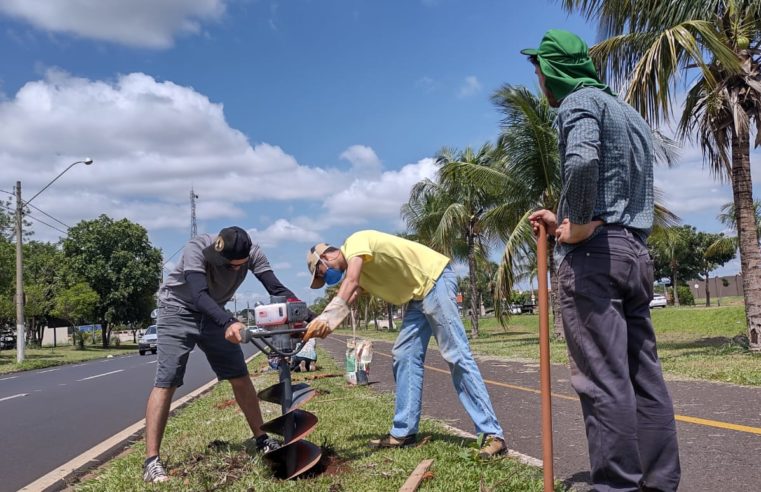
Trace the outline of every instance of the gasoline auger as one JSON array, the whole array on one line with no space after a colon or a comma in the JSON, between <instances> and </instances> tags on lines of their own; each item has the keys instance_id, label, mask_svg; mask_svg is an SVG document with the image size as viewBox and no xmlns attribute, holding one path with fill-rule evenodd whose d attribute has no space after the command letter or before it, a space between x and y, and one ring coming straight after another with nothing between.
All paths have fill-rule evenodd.
<instances>
[{"instance_id":1,"label":"gasoline auger","mask_svg":"<svg viewBox=\"0 0 761 492\"><path fill-rule=\"evenodd\" d=\"M270 303L259 305L254 308L255 316L255 326L240 330L243 342L251 342L269 357L278 356L279 383L258 392L259 400L280 404L282 415L262 425L262 431L283 436L283 442L281 447L264 455L272 468L275 475L283 479L295 478L315 466L321 458L321 448L303 439L314 430L318 420L316 415L299 408L316 395L316 391L305 383L292 384L288 358L298 353L304 345L301 338L306 329L306 320L309 312L305 303L297 300L290 300L282 296L271 296Z\"/></svg>"}]
</instances>

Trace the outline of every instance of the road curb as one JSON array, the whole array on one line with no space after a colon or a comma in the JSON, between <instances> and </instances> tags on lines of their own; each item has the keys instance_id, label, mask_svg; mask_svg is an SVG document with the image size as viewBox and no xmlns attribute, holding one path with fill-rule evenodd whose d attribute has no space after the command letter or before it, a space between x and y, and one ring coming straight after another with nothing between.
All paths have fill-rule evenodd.
<instances>
[{"instance_id":1,"label":"road curb","mask_svg":"<svg viewBox=\"0 0 761 492\"><path fill-rule=\"evenodd\" d=\"M69 486L72 480L101 465L121 452L125 444L133 442L142 434L145 426L145 419L142 419L86 451L19 490L26 492L50 492L62 490ZM176 411L209 391L219 382L214 379L172 403L170 413ZM262 353L258 352L246 360L246 364Z\"/></svg>"}]
</instances>

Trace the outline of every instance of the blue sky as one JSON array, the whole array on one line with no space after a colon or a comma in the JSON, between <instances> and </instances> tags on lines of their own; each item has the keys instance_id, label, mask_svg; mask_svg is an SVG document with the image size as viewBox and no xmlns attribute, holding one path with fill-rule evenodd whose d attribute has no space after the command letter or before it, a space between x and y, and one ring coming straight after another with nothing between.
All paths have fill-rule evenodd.
<instances>
[{"instance_id":1,"label":"blue sky","mask_svg":"<svg viewBox=\"0 0 761 492\"><path fill-rule=\"evenodd\" d=\"M189 192L192 185L198 195L198 231L212 233L233 224L247 228L263 246L283 282L308 301L321 294L306 287L304 252L317 239L339 244L352 231L371 227L393 233L403 230L398 211L412 185L435 171L431 158L442 146L479 146L497 135L499 117L488 98L503 82L537 87L532 68L518 50L537 45L547 28L566 28L594 43L595 27L562 12L554 1L525 2L445 0L374 1L258 0L101 0L95 4L73 0L0 1L0 46L5 60L0 70L1 174L0 189L10 191L19 178L28 198L70 163L88 156L95 160L93 167L76 166L36 200L34 204L69 225L105 213L117 219L126 217L147 227L152 241L169 257L189 238ZM713 181L702 169L699 152L686 147L679 168L656 170L656 181L672 198L668 204L688 222L710 232L723 230L715 220L720 205L732 199L729 188ZM239 305L265 294L253 279L242 286ZM35 238L53 241L61 235L56 231L36 222ZM724 270L734 274L739 268L735 263Z\"/></svg>"}]
</instances>

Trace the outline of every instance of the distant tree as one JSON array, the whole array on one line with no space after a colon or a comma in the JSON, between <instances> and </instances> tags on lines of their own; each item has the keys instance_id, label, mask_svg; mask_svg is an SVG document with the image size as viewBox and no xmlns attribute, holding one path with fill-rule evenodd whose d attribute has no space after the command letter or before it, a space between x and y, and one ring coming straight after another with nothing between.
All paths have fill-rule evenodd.
<instances>
[{"instance_id":1,"label":"distant tree","mask_svg":"<svg viewBox=\"0 0 761 492\"><path fill-rule=\"evenodd\" d=\"M0 240L14 241L15 235L15 215L16 205L12 197L8 197L4 199L0 199ZM29 220L22 216L22 224L23 232L22 237L26 239L33 235L32 224ZM24 207L24 215L28 214L29 211L27 207Z\"/></svg>"},{"instance_id":2,"label":"distant tree","mask_svg":"<svg viewBox=\"0 0 761 492\"><path fill-rule=\"evenodd\" d=\"M77 327L94 318L100 300L98 295L86 282L80 282L60 291L56 297L53 310L53 314L58 317L67 320L72 327L75 345L78 345L80 349L85 349L83 333L80 333Z\"/></svg>"},{"instance_id":3,"label":"distant tree","mask_svg":"<svg viewBox=\"0 0 761 492\"><path fill-rule=\"evenodd\" d=\"M37 344L41 343L45 322L50 316L54 306L56 291L62 287L63 265L63 252L57 244L35 241L31 241L24 244L24 288L26 296L25 313L28 321L27 332L30 341Z\"/></svg>"},{"instance_id":4,"label":"distant tree","mask_svg":"<svg viewBox=\"0 0 761 492\"><path fill-rule=\"evenodd\" d=\"M720 222L731 230L736 232L737 221L734 204L732 201L723 205L721 209L721 213L716 217ZM756 226L756 234L758 238L761 238L761 201L755 199L753 202L754 219Z\"/></svg>"},{"instance_id":5,"label":"distant tree","mask_svg":"<svg viewBox=\"0 0 761 492\"><path fill-rule=\"evenodd\" d=\"M480 302L477 277L479 259L487 258L490 246L508 228L503 206L509 199L506 188L481 186L473 177L472 168L489 171L503 168L504 155L500 150L487 142L477 150L468 147L464 150L442 149L437 156L438 172L435 180L426 179L416 184L411 191L409 201L402 208L402 215L410 232L418 237L421 242L451 258L467 262L470 281L469 299L471 314L471 337L478 337L478 321Z\"/></svg>"},{"instance_id":6,"label":"distant tree","mask_svg":"<svg viewBox=\"0 0 761 492\"><path fill-rule=\"evenodd\" d=\"M0 326L14 324L13 320L15 317L14 298L15 292L15 247L8 241L0 238Z\"/></svg>"},{"instance_id":7,"label":"distant tree","mask_svg":"<svg viewBox=\"0 0 761 492\"><path fill-rule=\"evenodd\" d=\"M678 274L680 261L684 257L686 242L684 231L681 227L656 227L648 239L648 243L651 249L651 253L657 263L666 264L670 274L672 286L677 286L680 278ZM673 289L674 297L674 305L679 306L679 289Z\"/></svg>"},{"instance_id":8,"label":"distant tree","mask_svg":"<svg viewBox=\"0 0 761 492\"><path fill-rule=\"evenodd\" d=\"M706 306L711 306L711 295L709 285L710 273L736 257L737 245L736 239L724 236L722 233L717 234L713 233L697 232L696 237L696 245L693 249L694 254L698 259L700 266L700 272L705 284L706 298Z\"/></svg>"},{"instance_id":9,"label":"distant tree","mask_svg":"<svg viewBox=\"0 0 761 492\"><path fill-rule=\"evenodd\" d=\"M99 296L95 319L101 324L103 346L108 347L112 324L123 324L148 318L152 307L150 300L157 290L161 278L162 258L161 251L150 244L146 229L126 219L115 221L104 214L97 219L80 222L69 230L68 236L62 243L67 268L78 277L84 279Z\"/></svg>"}]
</instances>

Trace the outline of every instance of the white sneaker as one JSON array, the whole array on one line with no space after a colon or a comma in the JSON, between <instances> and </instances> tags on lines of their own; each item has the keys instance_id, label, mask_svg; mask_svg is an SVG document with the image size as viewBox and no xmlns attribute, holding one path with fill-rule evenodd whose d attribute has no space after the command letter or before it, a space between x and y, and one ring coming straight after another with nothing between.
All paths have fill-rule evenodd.
<instances>
[{"instance_id":1,"label":"white sneaker","mask_svg":"<svg viewBox=\"0 0 761 492\"><path fill-rule=\"evenodd\" d=\"M163 464L160 460L158 456L156 456L144 464L143 480L148 483L157 483L169 480L169 476L167 474Z\"/></svg>"}]
</instances>

